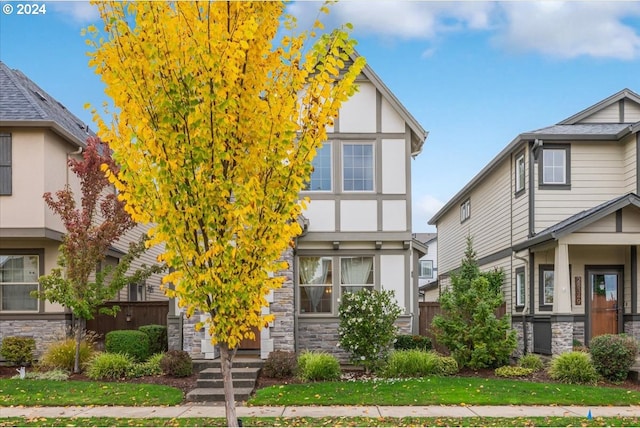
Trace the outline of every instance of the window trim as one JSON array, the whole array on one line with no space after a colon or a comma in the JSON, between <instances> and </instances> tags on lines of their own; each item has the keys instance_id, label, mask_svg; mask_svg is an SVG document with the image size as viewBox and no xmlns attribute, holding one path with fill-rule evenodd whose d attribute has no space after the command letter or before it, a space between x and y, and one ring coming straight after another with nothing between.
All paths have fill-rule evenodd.
<instances>
[{"instance_id":1,"label":"window trim","mask_svg":"<svg viewBox=\"0 0 640 428\"><path fill-rule=\"evenodd\" d=\"M524 267L519 267L515 269L515 305L517 311L522 311L525 305L526 285L526 275ZM522 282L520 285L518 282L518 278L522 277Z\"/></svg>"},{"instance_id":2,"label":"window trim","mask_svg":"<svg viewBox=\"0 0 640 428\"><path fill-rule=\"evenodd\" d=\"M544 311L549 311L553 310L553 302L549 303L545 302L544 285L544 272L550 271L554 273L554 282L553 286L555 289L555 268L553 264L540 264L539 267L539 294L538 298L539 302L539 310Z\"/></svg>"},{"instance_id":3,"label":"window trim","mask_svg":"<svg viewBox=\"0 0 640 428\"><path fill-rule=\"evenodd\" d=\"M334 152L333 148L334 146L333 141L326 141L317 151L314 160L318 158L319 151L329 147L329 169L330 187L328 190L322 189L316 189L306 188L302 190L303 192L318 193L329 193L333 192L334 186L334 160L333 156ZM311 186L311 182L314 170L312 171L310 176L307 185Z\"/></svg>"},{"instance_id":4,"label":"window trim","mask_svg":"<svg viewBox=\"0 0 640 428\"><path fill-rule=\"evenodd\" d=\"M297 257L296 264L296 270L295 275L297 288L296 293L298 294L296 306L296 311L298 315L303 317L310 316L333 317L336 310L335 285L335 257L328 255L301 255ZM328 259L331 263L331 283L327 284L302 284L300 276L300 267L302 258L311 258ZM302 307L301 300L302 296L301 287L309 287L309 286L326 288L331 287L331 307L329 312L301 312Z\"/></svg>"},{"instance_id":5,"label":"window trim","mask_svg":"<svg viewBox=\"0 0 640 428\"><path fill-rule=\"evenodd\" d=\"M434 270L433 266L434 262L433 260L419 260L419 278L428 279L433 279L434 277ZM431 274L429 275L423 275L423 262L426 266L426 264L430 264L430 270Z\"/></svg>"},{"instance_id":6,"label":"window trim","mask_svg":"<svg viewBox=\"0 0 640 428\"><path fill-rule=\"evenodd\" d=\"M570 144L551 144L545 143L542 148L538 164L538 189L559 190L571 190L571 148ZM544 154L545 150L564 150L565 154L565 183L546 183L544 180Z\"/></svg>"},{"instance_id":7,"label":"window trim","mask_svg":"<svg viewBox=\"0 0 640 428\"><path fill-rule=\"evenodd\" d=\"M515 160L515 178L514 176L515 195L516 197L521 195L525 193L526 187L526 163L525 152L523 151L516 155ZM520 164L522 164L522 171L520 171Z\"/></svg>"},{"instance_id":8,"label":"window trim","mask_svg":"<svg viewBox=\"0 0 640 428\"><path fill-rule=\"evenodd\" d=\"M38 257L38 263L39 277L45 274L44 261L44 249L39 248L29 249L9 249L0 249L0 255L33 255ZM19 314L17 313L29 314L44 313L44 303L42 299L37 299L37 310L2 310L1 301L0 304L0 314ZM41 286L38 280L37 290L41 291Z\"/></svg>"},{"instance_id":9,"label":"window trim","mask_svg":"<svg viewBox=\"0 0 640 428\"><path fill-rule=\"evenodd\" d=\"M346 142L342 142L341 147L340 165L341 173L341 186L342 192L347 193L372 193L376 192L376 143L372 141L350 141ZM344 160L345 155L344 150L346 146L355 146L357 145L366 145L371 146L372 150L372 158L371 162L373 175L371 180L372 182L371 190L345 190L345 164Z\"/></svg>"},{"instance_id":10,"label":"window trim","mask_svg":"<svg viewBox=\"0 0 640 428\"><path fill-rule=\"evenodd\" d=\"M461 224L465 222L470 219L471 215L470 200L468 197L465 201L460 204L460 222Z\"/></svg>"}]
</instances>

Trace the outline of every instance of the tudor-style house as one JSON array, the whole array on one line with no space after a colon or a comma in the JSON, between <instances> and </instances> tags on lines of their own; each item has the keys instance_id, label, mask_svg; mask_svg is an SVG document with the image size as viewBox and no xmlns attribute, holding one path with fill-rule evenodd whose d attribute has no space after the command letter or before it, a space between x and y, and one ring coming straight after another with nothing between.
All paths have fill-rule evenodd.
<instances>
[{"instance_id":1,"label":"tudor-style house","mask_svg":"<svg viewBox=\"0 0 640 428\"><path fill-rule=\"evenodd\" d=\"M38 278L57 266L60 245L65 229L61 221L46 205L43 198L45 191L54 193L69 184L76 197L80 196L79 178L66 166L70 156L79 156L87 138L94 135L84 123L20 71L11 69L0 61L0 341L7 336L33 336L36 341L36 354L40 355L48 343L64 337L70 325L71 313L59 304L38 300L29 294L40 287ZM160 277L156 275L147 280L146 284L134 284L121 292L115 300L156 300L164 298L159 289ZM107 257L106 263L116 263L128 248L129 241L137 241L144 229L139 226L113 246ZM155 255L148 253L136 263L155 264Z\"/></svg>"},{"instance_id":2,"label":"tudor-style house","mask_svg":"<svg viewBox=\"0 0 640 428\"><path fill-rule=\"evenodd\" d=\"M287 277L284 285L269 296L269 307L263 310L275 314L275 321L257 334L257 341L243 341L239 349L254 349L265 359L272 350L300 351L307 349L331 352L346 361L347 355L337 347L337 336L339 298L343 293L354 292L363 288L393 290L397 301L404 310L397 324L404 333L418 333L418 259L427 249L420 243L412 239L411 204L411 160L421 152L427 133L401 104L370 67L366 66L357 80L359 91L343 105L326 141L314 159L312 176L303 195L311 200L303 214L304 232L295 242L295 248L285 256L292 270L280 273ZM193 323L201 319L185 319L179 313L175 316L182 323L183 347L195 358L213 358L218 355L205 332L194 332Z\"/></svg>"},{"instance_id":3,"label":"tudor-style house","mask_svg":"<svg viewBox=\"0 0 640 428\"><path fill-rule=\"evenodd\" d=\"M595 335L625 333L640 339L640 320L638 288L638 248L640 241L640 96L629 89L625 89L554 125L520 134L486 166L428 222L437 226L439 247L438 258L440 284L443 288L462 260L466 238L471 237L482 270L503 269L506 276L503 290L513 326L519 333L519 351L546 354L558 354L571 349L576 341L586 346Z\"/></svg>"}]
</instances>

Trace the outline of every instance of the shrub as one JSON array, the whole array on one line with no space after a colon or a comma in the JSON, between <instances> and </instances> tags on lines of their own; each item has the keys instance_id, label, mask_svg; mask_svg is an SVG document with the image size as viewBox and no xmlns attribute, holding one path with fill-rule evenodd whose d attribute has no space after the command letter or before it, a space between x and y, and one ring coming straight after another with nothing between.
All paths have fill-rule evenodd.
<instances>
[{"instance_id":1,"label":"shrub","mask_svg":"<svg viewBox=\"0 0 640 428\"><path fill-rule=\"evenodd\" d=\"M577 351L572 351L558 355L552 359L548 372L551 378L563 383L592 384L598 380L599 376L592 362L589 354Z\"/></svg>"},{"instance_id":2,"label":"shrub","mask_svg":"<svg viewBox=\"0 0 640 428\"><path fill-rule=\"evenodd\" d=\"M539 355L533 354L526 354L520 358L519 363L520 367L532 369L534 371L541 371L544 367L544 363Z\"/></svg>"},{"instance_id":3,"label":"shrub","mask_svg":"<svg viewBox=\"0 0 640 428\"><path fill-rule=\"evenodd\" d=\"M340 346L346 351L350 353L351 362L357 365L362 365L368 373L381 365L388 354L396 335L397 328L394 323L402 311L395 300L393 291L389 290L378 291L366 289L362 289L356 293L347 293L343 294L339 308L339 316L340 320L338 330Z\"/></svg>"},{"instance_id":4,"label":"shrub","mask_svg":"<svg viewBox=\"0 0 640 428\"><path fill-rule=\"evenodd\" d=\"M131 371L131 367L134 363L133 359L127 354L105 352L97 354L89 361L86 372L87 376L92 380L107 379L117 379L126 378Z\"/></svg>"},{"instance_id":5,"label":"shrub","mask_svg":"<svg viewBox=\"0 0 640 428\"><path fill-rule=\"evenodd\" d=\"M25 379L41 380L64 381L68 380L69 376L68 372L60 369L55 369L53 370L40 372L36 371L32 371L26 372ZM12 377L12 379L19 379L21 375L17 375Z\"/></svg>"},{"instance_id":6,"label":"shrub","mask_svg":"<svg viewBox=\"0 0 640 428\"><path fill-rule=\"evenodd\" d=\"M501 287L504 279L503 271L480 272L470 237L468 238L465 256L457 273L451 275L451 287L442 291L439 299L442 313L434 317L432 324L438 342L447 347L451 354L456 360L460 367L483 368L499 367L508 363L511 354L515 349L517 344L515 331L511 327L510 316L497 318L494 311L504 303Z\"/></svg>"},{"instance_id":7,"label":"shrub","mask_svg":"<svg viewBox=\"0 0 640 428\"><path fill-rule=\"evenodd\" d=\"M457 361L453 357L445 356L439 356L437 361L438 367L438 374L445 376L450 376L455 374L459 372L459 367Z\"/></svg>"},{"instance_id":8,"label":"shrub","mask_svg":"<svg viewBox=\"0 0 640 428\"><path fill-rule=\"evenodd\" d=\"M185 377L190 376L193 372L193 368L192 359L186 351L176 350L171 350L164 354L160 361L160 366L164 374L175 377Z\"/></svg>"},{"instance_id":9,"label":"shrub","mask_svg":"<svg viewBox=\"0 0 640 428\"><path fill-rule=\"evenodd\" d=\"M149 352L152 356L154 354L166 352L168 347L167 327L162 325L152 324L148 325L142 326L137 329L148 335L149 341Z\"/></svg>"},{"instance_id":10,"label":"shrub","mask_svg":"<svg viewBox=\"0 0 640 428\"><path fill-rule=\"evenodd\" d=\"M33 337L7 336L2 340L2 344L0 346L0 354L8 361L18 366L31 365L34 359L33 354L35 350L35 340Z\"/></svg>"},{"instance_id":11,"label":"shrub","mask_svg":"<svg viewBox=\"0 0 640 428\"><path fill-rule=\"evenodd\" d=\"M403 350L416 349L426 351L432 350L432 344L430 338L425 336L413 335L397 335L394 344L394 349L399 350Z\"/></svg>"},{"instance_id":12,"label":"shrub","mask_svg":"<svg viewBox=\"0 0 640 428\"><path fill-rule=\"evenodd\" d=\"M296 355L294 352L284 351L272 351L265 361L261 372L267 377L281 379L290 377L294 375L296 370Z\"/></svg>"},{"instance_id":13,"label":"shrub","mask_svg":"<svg viewBox=\"0 0 640 428\"><path fill-rule=\"evenodd\" d=\"M160 363L164 355L163 353L156 353L151 356L147 361L140 363L133 363L129 369L126 377L132 377L153 376L162 375L163 373Z\"/></svg>"},{"instance_id":14,"label":"shrub","mask_svg":"<svg viewBox=\"0 0 640 428\"><path fill-rule=\"evenodd\" d=\"M534 371L534 369L520 366L503 366L495 369L495 375L501 377L513 378L520 377L525 377L531 375Z\"/></svg>"},{"instance_id":15,"label":"shrub","mask_svg":"<svg viewBox=\"0 0 640 428\"><path fill-rule=\"evenodd\" d=\"M299 378L304 381L324 381L339 380L341 375L341 371L339 362L334 356L324 352L317 352L305 351L298 357L297 366L297 373Z\"/></svg>"},{"instance_id":16,"label":"shrub","mask_svg":"<svg viewBox=\"0 0 640 428\"><path fill-rule=\"evenodd\" d=\"M438 361L439 357L436 353L413 349L407 350L398 350L391 352L382 373L383 376L391 378L399 378L422 377L437 374L439 374L439 370Z\"/></svg>"},{"instance_id":17,"label":"shrub","mask_svg":"<svg viewBox=\"0 0 640 428\"><path fill-rule=\"evenodd\" d=\"M634 363L638 352L638 342L633 338L624 334L615 335L607 334L591 338L590 349L593 363L598 373L607 379L616 382L623 381L627 378L629 370Z\"/></svg>"},{"instance_id":18,"label":"shrub","mask_svg":"<svg viewBox=\"0 0 640 428\"><path fill-rule=\"evenodd\" d=\"M72 372L74 368L76 344L75 339L69 338L51 344L44 353L39 362L39 367L43 369L60 369ZM92 344L86 341L82 341L80 347L80 357L79 361L81 369L84 369L94 352Z\"/></svg>"},{"instance_id":19,"label":"shrub","mask_svg":"<svg viewBox=\"0 0 640 428\"><path fill-rule=\"evenodd\" d=\"M129 355L135 362L142 362L147 360L150 355L149 349L149 339L147 335L141 331L135 330L115 330L106 334L105 339L105 349L107 353L120 353Z\"/></svg>"}]
</instances>

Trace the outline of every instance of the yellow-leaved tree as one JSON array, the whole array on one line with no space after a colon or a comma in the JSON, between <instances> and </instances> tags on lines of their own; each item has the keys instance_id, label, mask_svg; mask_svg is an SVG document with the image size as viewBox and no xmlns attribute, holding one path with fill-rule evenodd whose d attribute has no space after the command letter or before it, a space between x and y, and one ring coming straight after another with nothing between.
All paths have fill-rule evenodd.
<instances>
[{"instance_id":1,"label":"yellow-leaved tree","mask_svg":"<svg viewBox=\"0 0 640 428\"><path fill-rule=\"evenodd\" d=\"M104 28L89 27L90 63L105 84L114 108L105 121L94 111L101 138L109 143L121 171L111 178L134 221L155 224L150 233L150 245L163 243L165 250L161 258L173 272L164 278L167 295L177 298L189 317L197 312L211 315L205 326L220 349L228 425L237 425L230 365L236 348L242 338L253 338L252 327L263 327L273 319L262 314L268 292L282 285L283 278L271 274L285 268L279 258L301 230L297 220L305 204L298 196L310 176L312 161L342 103L356 91L355 80L365 63L361 57L351 62L354 42L348 35L349 26L324 33L318 21L309 32L294 33L295 19L287 14L282 1L144 2L97 1Z\"/></svg>"}]
</instances>

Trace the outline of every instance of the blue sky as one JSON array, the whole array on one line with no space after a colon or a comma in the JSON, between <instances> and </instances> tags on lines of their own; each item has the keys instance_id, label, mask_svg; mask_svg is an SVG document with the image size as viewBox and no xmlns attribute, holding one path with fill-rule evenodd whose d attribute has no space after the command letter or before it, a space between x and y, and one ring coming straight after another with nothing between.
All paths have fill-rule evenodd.
<instances>
[{"instance_id":1,"label":"blue sky","mask_svg":"<svg viewBox=\"0 0 640 428\"><path fill-rule=\"evenodd\" d=\"M324 20L327 27L345 22L353 23L359 52L390 89L429 133L423 152L412 164L413 228L415 232L436 231L426 221L472 178L505 146L520 133L554 124L624 88L640 93L640 1L577 1L441 2L394 0L369 0L365 2L350 0L333 5L331 14ZM98 20L94 8L84 1L46 2L46 15L17 15L18 2L0 1L4 11L0 14L0 59L10 67L20 70L92 127L90 115L83 107L86 102L98 107L106 100L100 80L87 65L86 46L79 30ZM300 28L307 28L317 13L320 2L295 2L288 9L299 17ZM11 14L4 13L7 3L14 7Z\"/></svg>"}]
</instances>

